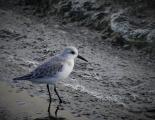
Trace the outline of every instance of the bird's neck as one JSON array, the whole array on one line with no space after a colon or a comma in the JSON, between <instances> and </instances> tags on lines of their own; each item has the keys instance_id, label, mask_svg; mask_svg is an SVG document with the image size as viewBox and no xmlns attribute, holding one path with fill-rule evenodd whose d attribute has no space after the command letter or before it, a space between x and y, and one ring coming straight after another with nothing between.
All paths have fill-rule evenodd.
<instances>
[{"instance_id":1,"label":"bird's neck","mask_svg":"<svg viewBox=\"0 0 155 120\"><path fill-rule=\"evenodd\" d=\"M67 59L66 62L69 66L74 66L74 59Z\"/></svg>"}]
</instances>

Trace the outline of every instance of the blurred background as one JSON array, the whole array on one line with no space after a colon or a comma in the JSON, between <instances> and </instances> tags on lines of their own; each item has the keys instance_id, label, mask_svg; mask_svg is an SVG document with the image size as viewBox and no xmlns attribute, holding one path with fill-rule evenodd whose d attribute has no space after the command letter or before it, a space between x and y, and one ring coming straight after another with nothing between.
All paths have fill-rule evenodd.
<instances>
[{"instance_id":1,"label":"blurred background","mask_svg":"<svg viewBox=\"0 0 155 120\"><path fill-rule=\"evenodd\" d=\"M0 120L55 120L59 119L78 120L80 119L85 120L155 120L155 0L68 0L0 0L0 97ZM65 100L65 104L58 109L58 100L56 95L52 94L53 102L51 106L51 114L47 113L48 105L48 94L46 89L46 85L35 84L25 81L13 82L12 78L23 75L31 71L46 59L57 54L66 47L71 45L77 47L80 54L86 58L89 62L87 64L77 59L74 70L68 79L60 82L58 88L60 95ZM54 93L53 86L50 86L51 92ZM57 117L55 114L57 110Z\"/></svg>"}]
</instances>

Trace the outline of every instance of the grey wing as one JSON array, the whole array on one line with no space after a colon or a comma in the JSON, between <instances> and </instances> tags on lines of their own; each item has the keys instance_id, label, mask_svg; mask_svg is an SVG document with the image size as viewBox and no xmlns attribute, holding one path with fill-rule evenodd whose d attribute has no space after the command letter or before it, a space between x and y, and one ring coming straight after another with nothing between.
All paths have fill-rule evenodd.
<instances>
[{"instance_id":1,"label":"grey wing","mask_svg":"<svg viewBox=\"0 0 155 120\"><path fill-rule=\"evenodd\" d=\"M62 71L63 65L61 62L48 62L46 63L41 65L32 72L32 78L30 79L34 79L46 77L54 77L57 73Z\"/></svg>"},{"instance_id":2,"label":"grey wing","mask_svg":"<svg viewBox=\"0 0 155 120\"><path fill-rule=\"evenodd\" d=\"M54 57L52 58L48 61L37 67L35 70L28 74L20 77L15 78L12 80L27 80L40 78L47 77L54 77L57 73L62 71L63 67L62 60L57 57Z\"/></svg>"}]
</instances>

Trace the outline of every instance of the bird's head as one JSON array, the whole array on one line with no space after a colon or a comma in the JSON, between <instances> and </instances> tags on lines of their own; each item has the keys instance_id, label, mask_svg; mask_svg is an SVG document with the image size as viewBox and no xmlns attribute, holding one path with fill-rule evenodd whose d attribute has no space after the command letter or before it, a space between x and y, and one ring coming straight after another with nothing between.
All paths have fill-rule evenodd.
<instances>
[{"instance_id":1,"label":"bird's head","mask_svg":"<svg viewBox=\"0 0 155 120\"><path fill-rule=\"evenodd\" d=\"M78 54L78 52L77 48L76 48L72 46L65 48L63 52L62 51L62 56L68 59L72 59L79 58L87 62L89 62L87 60Z\"/></svg>"}]
</instances>

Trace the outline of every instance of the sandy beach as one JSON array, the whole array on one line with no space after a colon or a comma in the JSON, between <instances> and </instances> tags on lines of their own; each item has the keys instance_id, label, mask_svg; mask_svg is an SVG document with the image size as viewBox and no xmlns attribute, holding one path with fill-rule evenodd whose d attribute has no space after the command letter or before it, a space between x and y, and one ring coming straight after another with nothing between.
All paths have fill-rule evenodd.
<instances>
[{"instance_id":1,"label":"sandy beach","mask_svg":"<svg viewBox=\"0 0 155 120\"><path fill-rule=\"evenodd\" d=\"M147 58L143 58L133 51L125 51L121 49L114 48L105 43L101 38L98 32L82 27L78 27L69 23L65 25L61 24L61 20L55 17L47 18L39 18L34 16L28 11L23 12L21 8L11 9L0 8L0 79L0 120L44 120L48 119L57 120L61 119L74 120L151 120L155 119L154 110L155 112L155 67L153 62L149 62ZM58 85L58 90L62 98L65 102L58 111L57 119L55 113L58 103L57 95L52 94L53 102L51 106L51 116L50 118L47 111L48 107L48 94L46 89L46 85L33 84L30 82L24 81L20 81L16 83L12 81L12 78L25 74L31 71L39 64L49 57L58 53L67 46L74 45L79 49L79 53L84 56L90 62L86 63L76 59L75 69L67 80L61 81ZM50 86L52 93L53 91L53 86Z\"/></svg>"}]
</instances>

